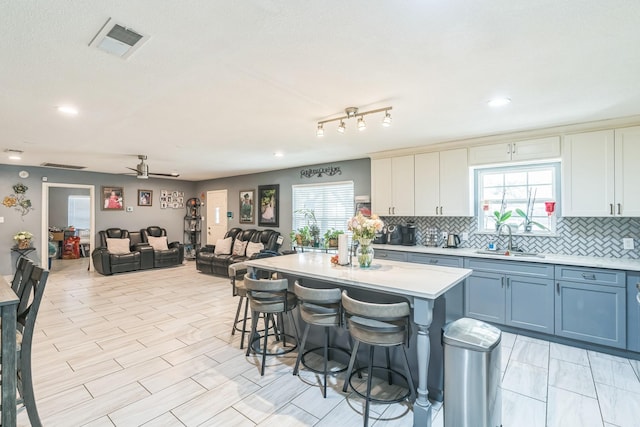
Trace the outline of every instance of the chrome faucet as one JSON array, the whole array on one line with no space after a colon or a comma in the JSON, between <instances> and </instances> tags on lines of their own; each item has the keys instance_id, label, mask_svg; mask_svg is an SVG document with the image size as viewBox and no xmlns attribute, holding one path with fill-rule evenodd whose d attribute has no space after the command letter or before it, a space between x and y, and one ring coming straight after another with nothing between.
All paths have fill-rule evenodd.
<instances>
[{"instance_id":1,"label":"chrome faucet","mask_svg":"<svg viewBox=\"0 0 640 427\"><path fill-rule=\"evenodd\" d=\"M497 236L500 237L502 232L502 230L505 226L508 230L508 246L507 248L510 252L512 249L512 232L511 228L508 224L504 223L499 226L499 227L497 231Z\"/></svg>"}]
</instances>

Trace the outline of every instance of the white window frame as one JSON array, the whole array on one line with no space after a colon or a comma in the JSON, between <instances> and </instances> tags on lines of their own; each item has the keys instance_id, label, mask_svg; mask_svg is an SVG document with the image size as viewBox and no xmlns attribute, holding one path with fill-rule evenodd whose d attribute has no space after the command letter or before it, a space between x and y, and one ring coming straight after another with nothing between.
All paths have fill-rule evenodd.
<instances>
[{"instance_id":1,"label":"white window frame","mask_svg":"<svg viewBox=\"0 0 640 427\"><path fill-rule=\"evenodd\" d=\"M354 215L355 205L355 190L353 181L341 181L335 182L316 184L306 184L292 185L292 230L294 231L306 225L307 221L303 213L300 212L301 209L309 209L314 211L320 231L320 239L330 227L338 230L347 231L347 221ZM311 192L318 197L314 198L305 198L304 193L308 194ZM339 195L343 196L339 200L335 197ZM337 194L343 191L347 194Z\"/></svg>"},{"instance_id":2,"label":"white window frame","mask_svg":"<svg viewBox=\"0 0 640 427\"><path fill-rule=\"evenodd\" d=\"M509 192L510 186L506 185L503 188L505 192L505 211L512 210L512 216L505 222L511 226L513 235L534 236L556 236L556 219L559 214L560 186L560 162L503 166L483 168L476 168L475 175L476 215L478 219L478 233L495 234L494 210L500 210L501 196L494 199L487 199L483 198L484 190L484 177L491 174L523 173L545 170L551 170L552 197L543 197L537 194L535 199L533 221L540 223L545 226L547 230L541 229L534 224L530 232L524 232L524 219L515 212L516 207L526 212L526 199L510 197ZM545 213L545 201L555 201L555 212L550 216ZM528 189L537 187L527 181L526 185L528 195ZM523 185L511 186L514 187L522 187Z\"/></svg>"}]
</instances>

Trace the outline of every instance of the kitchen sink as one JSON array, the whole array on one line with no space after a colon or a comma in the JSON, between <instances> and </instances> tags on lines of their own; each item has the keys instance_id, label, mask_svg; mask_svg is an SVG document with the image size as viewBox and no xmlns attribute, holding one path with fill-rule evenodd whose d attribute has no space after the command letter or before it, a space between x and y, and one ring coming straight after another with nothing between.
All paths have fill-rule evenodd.
<instances>
[{"instance_id":1,"label":"kitchen sink","mask_svg":"<svg viewBox=\"0 0 640 427\"><path fill-rule=\"evenodd\" d=\"M500 256L505 256L526 257L530 257L545 258L545 256L541 254L532 252L528 252L510 251L510 255L506 255L507 251L503 250L492 251L488 250L476 250L475 253L482 254Z\"/></svg>"}]
</instances>

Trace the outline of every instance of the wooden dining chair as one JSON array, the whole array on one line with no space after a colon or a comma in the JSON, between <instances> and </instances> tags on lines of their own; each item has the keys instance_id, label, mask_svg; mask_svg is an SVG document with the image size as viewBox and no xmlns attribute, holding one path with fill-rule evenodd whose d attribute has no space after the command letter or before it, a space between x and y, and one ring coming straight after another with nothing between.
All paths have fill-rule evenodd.
<instances>
[{"instance_id":1,"label":"wooden dining chair","mask_svg":"<svg viewBox=\"0 0 640 427\"><path fill-rule=\"evenodd\" d=\"M42 426L38 413L35 400L31 362L32 350L32 344L36 319L42 299L49 272L40 267L34 266L27 280L23 281L24 285L19 288L19 300L17 312L16 350L17 372L17 385L19 396L18 404L23 404L26 409L31 426L38 427Z\"/></svg>"}]
</instances>

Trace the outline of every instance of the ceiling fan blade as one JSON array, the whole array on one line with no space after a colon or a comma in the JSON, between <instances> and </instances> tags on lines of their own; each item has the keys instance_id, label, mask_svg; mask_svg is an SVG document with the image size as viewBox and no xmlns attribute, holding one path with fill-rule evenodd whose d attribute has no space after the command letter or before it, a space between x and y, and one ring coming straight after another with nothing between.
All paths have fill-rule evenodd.
<instances>
[{"instance_id":1,"label":"ceiling fan blade","mask_svg":"<svg viewBox=\"0 0 640 427\"><path fill-rule=\"evenodd\" d=\"M180 176L180 175L176 173L174 174L156 173L152 173L150 172L148 173L149 175L162 176L176 178Z\"/></svg>"},{"instance_id":2,"label":"ceiling fan blade","mask_svg":"<svg viewBox=\"0 0 640 427\"><path fill-rule=\"evenodd\" d=\"M133 168L127 167L126 168L135 172L138 173L138 170Z\"/></svg>"}]
</instances>

